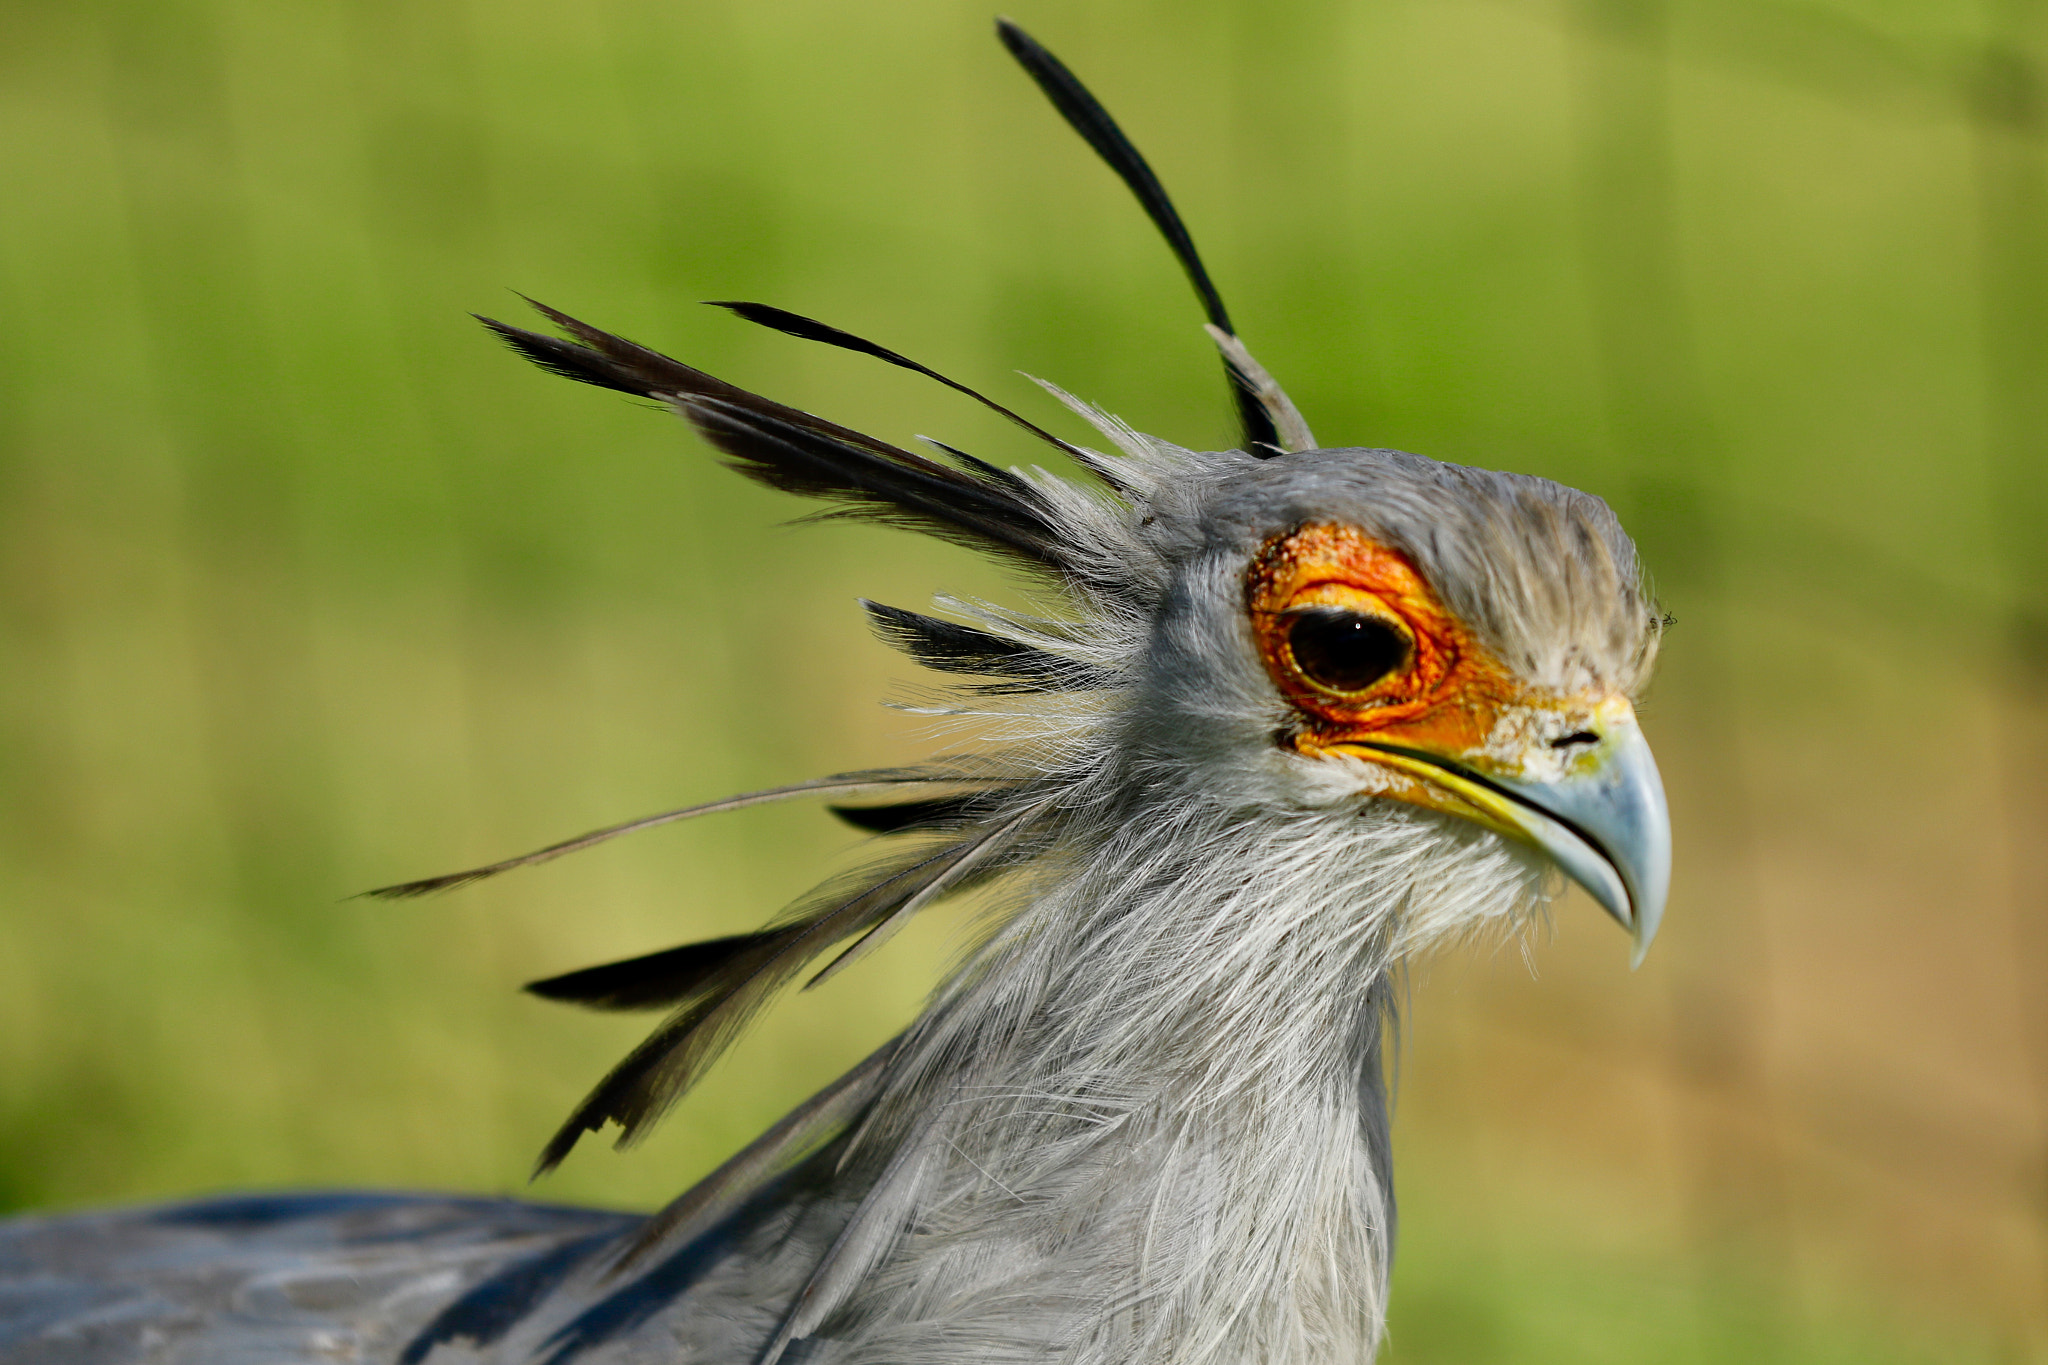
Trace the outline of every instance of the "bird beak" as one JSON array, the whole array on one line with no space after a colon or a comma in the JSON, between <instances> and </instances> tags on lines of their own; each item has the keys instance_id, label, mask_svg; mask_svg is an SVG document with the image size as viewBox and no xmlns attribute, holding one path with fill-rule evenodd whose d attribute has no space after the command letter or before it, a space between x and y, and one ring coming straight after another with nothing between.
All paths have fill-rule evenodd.
<instances>
[{"instance_id":1,"label":"bird beak","mask_svg":"<svg viewBox=\"0 0 2048 1365\"><path fill-rule=\"evenodd\" d=\"M1468 764L1414 747L1356 738L1344 747L1372 751L1368 756L1453 795L1458 813L1537 848L1582 887L1634 937L1633 966L1640 966L1661 921L1670 882L1671 846L1667 804L1658 768L1630 709L1624 704L1602 708L1592 732L1598 739L1570 760L1561 775L1539 780L1485 774Z\"/></svg>"}]
</instances>

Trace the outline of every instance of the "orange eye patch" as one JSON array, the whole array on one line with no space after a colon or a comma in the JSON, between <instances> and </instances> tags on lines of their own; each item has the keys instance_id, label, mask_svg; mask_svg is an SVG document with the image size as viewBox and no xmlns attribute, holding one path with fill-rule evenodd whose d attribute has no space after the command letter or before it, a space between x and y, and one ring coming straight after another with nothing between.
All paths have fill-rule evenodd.
<instances>
[{"instance_id":1,"label":"orange eye patch","mask_svg":"<svg viewBox=\"0 0 2048 1365\"><path fill-rule=\"evenodd\" d=\"M1424 727L1436 738L1474 743L1485 735L1501 701L1517 688L1441 605L1408 558L1347 526L1314 523L1269 541L1252 562L1246 581L1246 604L1261 656L1269 674L1304 722L1296 747L1315 748L1345 737Z\"/></svg>"}]
</instances>

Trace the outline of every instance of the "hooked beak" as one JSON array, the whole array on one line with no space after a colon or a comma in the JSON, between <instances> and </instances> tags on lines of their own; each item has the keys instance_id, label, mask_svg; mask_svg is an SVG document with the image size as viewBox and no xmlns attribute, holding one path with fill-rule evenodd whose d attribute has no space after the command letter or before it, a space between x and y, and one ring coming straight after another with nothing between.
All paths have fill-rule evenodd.
<instances>
[{"instance_id":1,"label":"hooked beak","mask_svg":"<svg viewBox=\"0 0 2048 1365\"><path fill-rule=\"evenodd\" d=\"M1545 782L1486 775L1463 763L1418 748L1357 738L1345 746L1370 751L1373 760L1421 779L1455 796L1472 819L1538 848L1631 933L1634 943L1631 966L1640 965L1659 926L1670 886L1671 850L1668 810L1659 772L1632 712L1604 714L1596 745L1571 763L1566 775Z\"/></svg>"}]
</instances>

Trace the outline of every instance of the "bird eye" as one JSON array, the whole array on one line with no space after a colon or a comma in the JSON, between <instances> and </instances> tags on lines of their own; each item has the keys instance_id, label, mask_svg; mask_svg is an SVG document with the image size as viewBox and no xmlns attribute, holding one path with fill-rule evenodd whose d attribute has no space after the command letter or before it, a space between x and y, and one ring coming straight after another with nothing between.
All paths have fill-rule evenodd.
<instances>
[{"instance_id":1,"label":"bird eye","mask_svg":"<svg viewBox=\"0 0 2048 1365\"><path fill-rule=\"evenodd\" d=\"M1360 693L1406 664L1412 647L1403 633L1381 618L1341 609L1323 608L1302 611L1287 629L1287 645L1297 670L1309 681L1322 688L1339 693Z\"/></svg>"}]
</instances>

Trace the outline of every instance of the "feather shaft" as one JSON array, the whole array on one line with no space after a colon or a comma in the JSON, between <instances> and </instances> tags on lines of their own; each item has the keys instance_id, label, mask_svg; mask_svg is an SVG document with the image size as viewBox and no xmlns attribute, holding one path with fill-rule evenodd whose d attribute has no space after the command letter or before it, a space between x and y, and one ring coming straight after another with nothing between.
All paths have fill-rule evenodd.
<instances>
[{"instance_id":1,"label":"feather shaft","mask_svg":"<svg viewBox=\"0 0 2048 1365\"><path fill-rule=\"evenodd\" d=\"M908 786L938 786L977 780L963 775L936 774L930 771L879 769L842 774L737 795L711 802L667 811L605 827L515 857L454 873L372 889L357 896L385 900L410 899L457 888L516 869L537 865L626 835L701 816L812 795L845 795L893 790Z\"/></svg>"}]
</instances>

